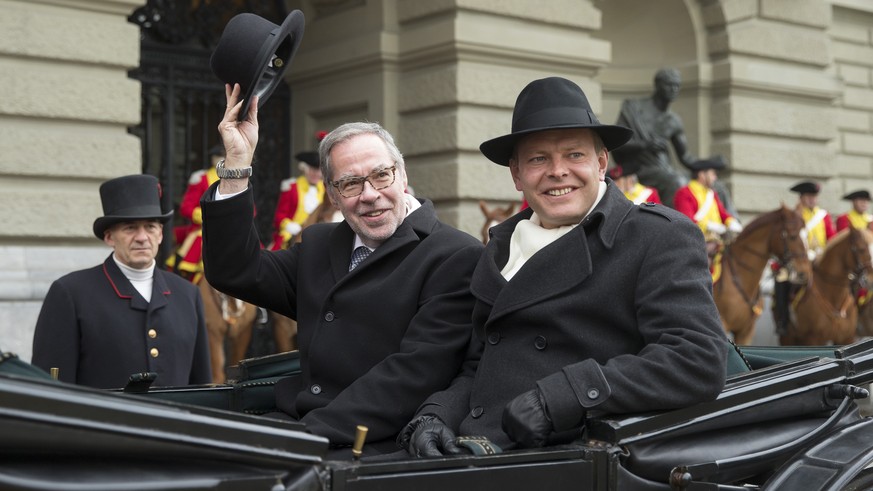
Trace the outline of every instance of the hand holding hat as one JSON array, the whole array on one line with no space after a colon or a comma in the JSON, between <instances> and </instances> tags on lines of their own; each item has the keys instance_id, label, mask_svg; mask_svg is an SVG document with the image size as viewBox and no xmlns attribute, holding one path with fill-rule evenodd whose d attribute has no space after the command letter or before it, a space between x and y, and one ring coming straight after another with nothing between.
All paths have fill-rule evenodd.
<instances>
[{"instance_id":1,"label":"hand holding hat","mask_svg":"<svg viewBox=\"0 0 873 491\"><path fill-rule=\"evenodd\" d=\"M217 126L226 150L226 161L225 166L230 169L244 167L251 165L258 140L258 133L259 127L257 119L257 96L253 97L254 103L244 121L237 121L238 115L242 108L244 101L240 100L241 87L236 83L232 88L229 84L225 86L227 105L223 119Z\"/></svg>"}]
</instances>

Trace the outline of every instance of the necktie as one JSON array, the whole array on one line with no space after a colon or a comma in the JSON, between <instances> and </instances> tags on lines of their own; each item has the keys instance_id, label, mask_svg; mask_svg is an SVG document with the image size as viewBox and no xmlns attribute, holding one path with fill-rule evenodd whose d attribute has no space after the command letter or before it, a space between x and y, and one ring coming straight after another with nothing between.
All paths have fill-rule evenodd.
<instances>
[{"instance_id":1,"label":"necktie","mask_svg":"<svg viewBox=\"0 0 873 491\"><path fill-rule=\"evenodd\" d=\"M364 246L359 246L354 250L349 267L349 271L352 271L354 269L362 262L366 259L372 251L368 248Z\"/></svg>"}]
</instances>

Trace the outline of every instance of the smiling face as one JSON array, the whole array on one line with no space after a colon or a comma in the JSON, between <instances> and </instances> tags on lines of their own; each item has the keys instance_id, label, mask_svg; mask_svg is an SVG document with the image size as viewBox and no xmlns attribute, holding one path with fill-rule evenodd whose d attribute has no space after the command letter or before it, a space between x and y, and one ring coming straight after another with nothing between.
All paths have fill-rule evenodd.
<instances>
[{"instance_id":1,"label":"smiling face","mask_svg":"<svg viewBox=\"0 0 873 491\"><path fill-rule=\"evenodd\" d=\"M590 210L597 198L600 182L604 180L608 161L608 154L594 133L587 129L562 129L534 133L523 138L516 145L514 156L510 160L510 170L517 190L521 191L532 209L537 213L544 228L552 228L579 223Z\"/></svg>"},{"instance_id":2,"label":"smiling face","mask_svg":"<svg viewBox=\"0 0 873 491\"><path fill-rule=\"evenodd\" d=\"M333 204L340 210L348 224L367 246L374 248L392 236L406 216L405 190L407 183L407 179L404 168L398 165L396 169L394 183L382 189L375 190L369 181L364 183L362 192L359 196L343 197L333 185L329 186L328 196ZM387 169L396 165L384 141L375 134L363 133L352 137L336 144L330 151L331 171L331 180L335 182L344 178L362 177L367 176L379 169Z\"/></svg>"},{"instance_id":3,"label":"smiling face","mask_svg":"<svg viewBox=\"0 0 873 491\"><path fill-rule=\"evenodd\" d=\"M163 224L156 220L138 220L115 224L104 232L104 242L113 248L115 256L120 262L134 269L144 269L150 267L156 256L162 239Z\"/></svg>"}]
</instances>

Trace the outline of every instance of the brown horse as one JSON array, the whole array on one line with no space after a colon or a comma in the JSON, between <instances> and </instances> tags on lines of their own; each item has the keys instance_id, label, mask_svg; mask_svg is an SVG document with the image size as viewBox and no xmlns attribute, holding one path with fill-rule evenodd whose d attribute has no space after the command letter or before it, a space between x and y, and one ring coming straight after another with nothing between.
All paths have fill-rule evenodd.
<instances>
[{"instance_id":1,"label":"brown horse","mask_svg":"<svg viewBox=\"0 0 873 491\"><path fill-rule=\"evenodd\" d=\"M873 273L870 247L873 242L873 234L869 230L850 228L835 235L828 243L823 253L814 262L812 284L799 293L792 303L793 315L786 335L779 337L782 345L826 345L830 343L841 345L855 342L858 312L855 295L858 289L867 285L867 280Z\"/></svg>"},{"instance_id":2,"label":"brown horse","mask_svg":"<svg viewBox=\"0 0 873 491\"><path fill-rule=\"evenodd\" d=\"M481 235L483 243L487 244L489 237L488 231L492 227L500 223L513 215L516 205L515 203L510 203L504 208L497 207L490 210L484 201L480 200L479 203L480 209L485 217L485 221L481 230Z\"/></svg>"},{"instance_id":3,"label":"brown horse","mask_svg":"<svg viewBox=\"0 0 873 491\"><path fill-rule=\"evenodd\" d=\"M756 318L761 314L763 303L760 290L760 281L769 260L775 258L789 269L793 281L806 282L811 273L811 267L803 240L800 233L805 223L798 212L783 205L780 209L763 214L748 224L745 228L730 244L726 245L721 255L720 274L713 286L713 294L725 331L733 334L735 344L746 345L752 342Z\"/></svg>"},{"instance_id":4,"label":"brown horse","mask_svg":"<svg viewBox=\"0 0 873 491\"><path fill-rule=\"evenodd\" d=\"M286 352L296 349L297 323L295 320L274 312L271 313L273 324L273 329L277 352ZM307 218L302 225L302 230L315 223L335 222L337 218L336 214L338 210L333 206L329 199L325 199ZM292 244L300 241L301 234L299 233L289 241Z\"/></svg>"},{"instance_id":5,"label":"brown horse","mask_svg":"<svg viewBox=\"0 0 873 491\"><path fill-rule=\"evenodd\" d=\"M257 315L257 307L253 305L231 297L220 292L213 288L203 276L198 283L198 287L203 298L205 319L209 341L213 383L224 383L226 379L225 366L233 365L245 358L252 335L252 331Z\"/></svg>"}]
</instances>

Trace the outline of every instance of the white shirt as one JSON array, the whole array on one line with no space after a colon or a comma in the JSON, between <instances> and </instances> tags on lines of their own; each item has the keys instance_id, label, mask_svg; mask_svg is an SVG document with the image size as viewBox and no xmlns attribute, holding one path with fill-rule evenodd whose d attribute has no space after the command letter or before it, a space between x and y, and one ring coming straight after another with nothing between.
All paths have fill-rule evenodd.
<instances>
[{"instance_id":1,"label":"white shirt","mask_svg":"<svg viewBox=\"0 0 873 491\"><path fill-rule=\"evenodd\" d=\"M148 302L150 302L154 277L155 260L153 260L150 266L144 269L134 269L120 262L113 253L112 257L114 261L118 266L123 274L143 297Z\"/></svg>"}]
</instances>

